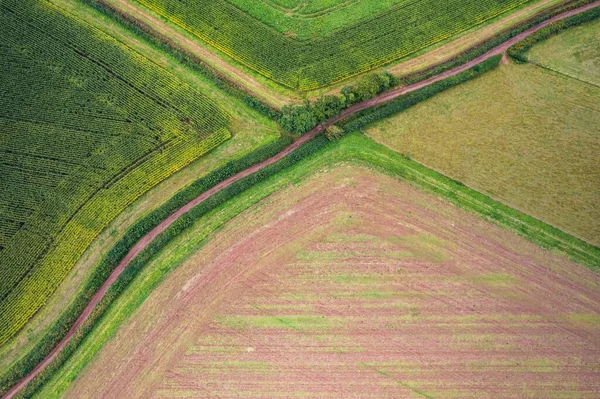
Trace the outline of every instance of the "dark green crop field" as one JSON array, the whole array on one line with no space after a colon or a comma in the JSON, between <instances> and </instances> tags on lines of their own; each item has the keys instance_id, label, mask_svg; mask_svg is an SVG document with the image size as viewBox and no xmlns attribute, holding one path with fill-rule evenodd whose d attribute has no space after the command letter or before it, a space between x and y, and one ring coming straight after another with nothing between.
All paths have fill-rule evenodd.
<instances>
[{"instance_id":1,"label":"dark green crop field","mask_svg":"<svg viewBox=\"0 0 600 399\"><path fill-rule=\"evenodd\" d=\"M229 138L230 116L204 96L180 81L159 66L106 35L45 2L3 0L0 6L0 73L2 77L0 117L0 274L0 344L6 342L44 303L96 235L131 202L157 183Z\"/></svg>"},{"instance_id":2,"label":"dark green crop field","mask_svg":"<svg viewBox=\"0 0 600 399\"><path fill-rule=\"evenodd\" d=\"M261 74L285 86L303 91L322 87L380 66L404 57L449 38L527 3L533 0L406 0L398 3L384 13L371 14L348 26L335 30L330 34L299 41L292 35L286 35L225 0L184 0L176 2L168 0L136 0L241 63Z\"/></svg>"}]
</instances>

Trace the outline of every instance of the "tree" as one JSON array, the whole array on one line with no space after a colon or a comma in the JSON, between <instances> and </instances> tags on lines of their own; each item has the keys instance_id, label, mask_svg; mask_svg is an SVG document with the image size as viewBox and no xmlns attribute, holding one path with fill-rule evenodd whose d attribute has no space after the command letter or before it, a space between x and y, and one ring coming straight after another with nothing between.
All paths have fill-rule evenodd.
<instances>
[{"instance_id":1,"label":"tree","mask_svg":"<svg viewBox=\"0 0 600 399\"><path fill-rule=\"evenodd\" d=\"M338 139L343 136L344 130L336 125L331 125L326 128L325 133L326 137L331 141Z\"/></svg>"},{"instance_id":2,"label":"tree","mask_svg":"<svg viewBox=\"0 0 600 399\"><path fill-rule=\"evenodd\" d=\"M289 132L299 134L303 134L309 131L317 125L318 121L313 108L307 100L303 106L291 105L283 106L279 123L283 129Z\"/></svg>"},{"instance_id":3,"label":"tree","mask_svg":"<svg viewBox=\"0 0 600 399\"><path fill-rule=\"evenodd\" d=\"M382 91L382 80L379 75L372 73L365 76L356 86L354 92L359 101L364 101L375 97L378 93Z\"/></svg>"},{"instance_id":4,"label":"tree","mask_svg":"<svg viewBox=\"0 0 600 399\"><path fill-rule=\"evenodd\" d=\"M344 86L346 87L342 88L341 93L344 97L346 106L350 105L356 102L356 97L353 86Z\"/></svg>"},{"instance_id":5,"label":"tree","mask_svg":"<svg viewBox=\"0 0 600 399\"><path fill-rule=\"evenodd\" d=\"M341 99L337 96L331 95L327 95L320 98L313 104L313 108L316 116L319 122L329 119L338 115L341 111L343 107Z\"/></svg>"}]
</instances>

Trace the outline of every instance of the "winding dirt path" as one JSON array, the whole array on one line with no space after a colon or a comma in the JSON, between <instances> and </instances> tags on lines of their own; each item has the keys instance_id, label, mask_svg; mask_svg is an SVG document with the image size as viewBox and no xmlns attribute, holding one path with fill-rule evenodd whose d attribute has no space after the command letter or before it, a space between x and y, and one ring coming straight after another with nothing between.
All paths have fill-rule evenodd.
<instances>
[{"instance_id":1,"label":"winding dirt path","mask_svg":"<svg viewBox=\"0 0 600 399\"><path fill-rule=\"evenodd\" d=\"M110 275L85 308L83 312L65 336L43 361L7 392L3 399L11 399L46 367L70 341L73 336L86 320L107 291L133 259L153 241L158 235L164 231L181 216L216 193L238 181L275 163L291 153L302 145L322 132L325 128L367 108L392 100L403 95L417 90L467 70L496 55L505 53L509 47L552 23L594 8L600 6L599 0L585 6L560 14L520 34L473 60L458 67L412 85L398 88L382 94L370 100L355 105L343 111L340 116L331 119L319 125L276 155L237 174L223 181L200 195L176 211L147 234L132 248Z\"/></svg>"}]
</instances>

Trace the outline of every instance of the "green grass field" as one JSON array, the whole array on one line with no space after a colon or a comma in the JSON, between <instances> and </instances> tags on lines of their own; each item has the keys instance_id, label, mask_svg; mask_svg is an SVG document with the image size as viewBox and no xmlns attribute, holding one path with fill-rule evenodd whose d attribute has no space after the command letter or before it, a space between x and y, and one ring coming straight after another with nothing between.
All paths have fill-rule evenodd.
<instances>
[{"instance_id":1,"label":"green grass field","mask_svg":"<svg viewBox=\"0 0 600 399\"><path fill-rule=\"evenodd\" d=\"M571 28L538 44L531 49L529 53L529 58L530 62L540 65L562 74L579 79L586 82L600 87L600 44L600 18L592 22L580 26Z\"/></svg>"},{"instance_id":2,"label":"green grass field","mask_svg":"<svg viewBox=\"0 0 600 399\"><path fill-rule=\"evenodd\" d=\"M307 40L328 35L337 30L358 22L362 19L384 12L388 12L393 7L401 7L408 0L381 0L377 1L361 0L312 0L306 1L296 0L286 1L274 0L250 2L242 0L226 0L258 20L282 33L299 40Z\"/></svg>"},{"instance_id":3,"label":"green grass field","mask_svg":"<svg viewBox=\"0 0 600 399\"><path fill-rule=\"evenodd\" d=\"M600 151L597 128L600 124L600 111L597 106L600 96L600 88L530 65L519 66L512 64L502 66L473 81L465 83L392 117L376 123L366 130L367 134L379 142L473 188L596 245L600 244L600 178L597 165L597 155Z\"/></svg>"},{"instance_id":4,"label":"green grass field","mask_svg":"<svg viewBox=\"0 0 600 399\"><path fill-rule=\"evenodd\" d=\"M54 291L86 248L103 228L130 203L154 185L230 138L231 116L212 101L151 61L86 23L47 3L32 4L5 0L1 6L3 89L3 104L0 113L0 150L2 154L0 197L0 263L3 269L0 284L0 344L5 342L26 323Z\"/></svg>"},{"instance_id":5,"label":"green grass field","mask_svg":"<svg viewBox=\"0 0 600 399\"><path fill-rule=\"evenodd\" d=\"M415 53L422 49L438 43L533 1L529 0L498 0L476 1L451 0L443 2L443 8L439 0L428 0L401 3L387 12L371 15L328 35L304 41L298 41L266 25L224 0L191 2L190 0L174 3L167 0L139 0L138 2L171 21L235 60L272 80L290 88L305 91L325 86L362 73Z\"/></svg>"}]
</instances>

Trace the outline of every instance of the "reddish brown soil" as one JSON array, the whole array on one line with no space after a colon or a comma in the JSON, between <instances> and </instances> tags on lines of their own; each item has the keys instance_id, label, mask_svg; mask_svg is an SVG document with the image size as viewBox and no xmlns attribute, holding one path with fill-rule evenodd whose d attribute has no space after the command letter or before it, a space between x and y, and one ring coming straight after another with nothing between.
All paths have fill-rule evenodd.
<instances>
[{"instance_id":1,"label":"reddish brown soil","mask_svg":"<svg viewBox=\"0 0 600 399\"><path fill-rule=\"evenodd\" d=\"M334 124L347 117L367 108L386 102L408 93L419 89L469 69L491 57L504 52L512 45L551 23L585 11L600 5L600 0L587 5L556 16L529 30L524 32L485 54L461 66L413 85L398 88L382 94L376 98L355 105L343 111L341 115L329 121L318 126L280 153L275 156L244 171L220 183L187 204L174 213L141 239L130 251L91 300L73 326L64 338L45 359L4 395L4 399L10 399L46 367L66 345L85 321L106 292L130 262L159 234L165 230L182 215L215 193L239 180L264 168L276 162L296 149L304 143L323 131L327 126Z\"/></svg>"},{"instance_id":2,"label":"reddish brown soil","mask_svg":"<svg viewBox=\"0 0 600 399\"><path fill-rule=\"evenodd\" d=\"M343 166L314 176L297 187L290 187L255 206L233 220L163 282L71 385L65 398L196 398L287 397L382 398L426 397L495 398L598 398L600 388L600 275L541 249L519 237L400 182L359 167Z\"/></svg>"}]
</instances>

